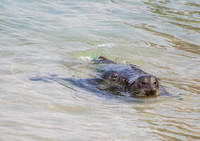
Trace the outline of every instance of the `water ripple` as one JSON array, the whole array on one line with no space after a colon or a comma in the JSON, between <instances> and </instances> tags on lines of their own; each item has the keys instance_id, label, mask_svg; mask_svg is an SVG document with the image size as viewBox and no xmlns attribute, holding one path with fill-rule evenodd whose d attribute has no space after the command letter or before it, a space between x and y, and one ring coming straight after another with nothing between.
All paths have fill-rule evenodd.
<instances>
[{"instance_id":1,"label":"water ripple","mask_svg":"<svg viewBox=\"0 0 200 141\"><path fill-rule=\"evenodd\" d=\"M0 140L89 140L154 140L200 140L200 118L199 114L200 88L199 70L200 62L200 44L199 40L200 34L200 4L198 0L109 0L88 0L84 1L78 0L43 0L39 1L31 0L0 0L0 7L0 85ZM73 88L69 87L63 82L31 82L29 78L37 76L46 76L49 74L55 74L63 78L84 78L99 77L100 73L96 72L96 68L90 61L97 58L100 54L120 63L131 64L136 65L161 79L161 84L173 95L169 96L161 96L151 99L132 99L111 97L107 98L101 93L90 92L75 86Z\"/></svg>"}]
</instances>

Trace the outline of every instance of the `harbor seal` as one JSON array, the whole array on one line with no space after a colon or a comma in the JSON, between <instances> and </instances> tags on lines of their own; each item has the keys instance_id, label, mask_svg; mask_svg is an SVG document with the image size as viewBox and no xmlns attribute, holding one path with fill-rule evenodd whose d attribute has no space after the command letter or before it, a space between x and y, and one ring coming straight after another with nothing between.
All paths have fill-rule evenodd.
<instances>
[{"instance_id":1,"label":"harbor seal","mask_svg":"<svg viewBox=\"0 0 200 141\"><path fill-rule=\"evenodd\" d=\"M41 76L31 77L30 80L34 81L55 82L56 82L67 87L76 91L76 89L72 86L77 86L96 93L100 93L104 95L103 91L110 94L117 95L123 95L123 96L127 94L134 97L149 97L156 96L160 95L160 88L162 89L159 84L158 78L152 75L147 73L140 69L136 66L132 65L129 65L119 64L106 58L102 56L100 56L97 60L93 60L92 66L93 65L97 65L93 67L95 67L97 71L100 75L94 78L83 78L79 79L73 78L60 78L55 75L46 76Z\"/></svg>"},{"instance_id":2,"label":"harbor seal","mask_svg":"<svg viewBox=\"0 0 200 141\"><path fill-rule=\"evenodd\" d=\"M120 87L124 87L124 89L119 89L123 92L128 92L132 95L131 96L139 97L143 97L158 96L160 93L159 87L159 83L158 79L154 76L145 72L142 70L138 68L133 65L124 65L118 64L115 62L111 61L108 59L102 56L100 56L95 62L95 64L101 64L101 65L98 70L98 71L103 72L102 79L106 79L113 82L118 83Z\"/></svg>"}]
</instances>

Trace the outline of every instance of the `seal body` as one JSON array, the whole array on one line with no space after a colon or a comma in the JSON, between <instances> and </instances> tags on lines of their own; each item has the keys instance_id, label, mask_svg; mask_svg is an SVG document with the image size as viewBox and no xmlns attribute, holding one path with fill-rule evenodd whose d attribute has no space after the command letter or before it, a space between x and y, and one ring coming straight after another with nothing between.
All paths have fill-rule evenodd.
<instances>
[{"instance_id":1,"label":"seal body","mask_svg":"<svg viewBox=\"0 0 200 141\"><path fill-rule=\"evenodd\" d=\"M133 96L139 97L143 97L156 96L160 94L159 87L159 83L158 79L154 76L145 72L142 70L138 68L133 65L126 65L118 64L104 57L100 56L96 63L99 62L99 68L97 69L98 71L103 73L102 78L103 79L105 79L111 81L120 85L120 87L124 87L124 89L119 88L121 89L120 90L124 92L128 92Z\"/></svg>"}]
</instances>

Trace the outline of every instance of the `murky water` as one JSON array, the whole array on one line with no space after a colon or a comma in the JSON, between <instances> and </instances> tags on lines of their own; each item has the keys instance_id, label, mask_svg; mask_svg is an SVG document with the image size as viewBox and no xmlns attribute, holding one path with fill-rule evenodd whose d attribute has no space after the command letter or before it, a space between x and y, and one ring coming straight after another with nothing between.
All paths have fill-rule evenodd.
<instances>
[{"instance_id":1,"label":"murky water","mask_svg":"<svg viewBox=\"0 0 200 141\"><path fill-rule=\"evenodd\" d=\"M198 0L121 0L88 0L84 1L78 0L42 0L38 1L30 0L0 0L0 7L0 123L0 140L4 141L11 140L23 141L31 140L36 141L73 140L92 140L108 141L115 140L131 140L200 140L200 35L200 1ZM150 99L139 99L131 100L116 98L110 98L104 97L77 87L71 89L56 82L49 83L40 81L38 82L30 81L29 78L35 76L48 76L48 74L55 74L63 78L91 78L97 76L94 67L90 64L90 60L98 57L98 55L103 55L115 61L122 63L126 62L140 66L143 70L156 76L162 80L162 85L175 96L162 96Z\"/></svg>"}]
</instances>

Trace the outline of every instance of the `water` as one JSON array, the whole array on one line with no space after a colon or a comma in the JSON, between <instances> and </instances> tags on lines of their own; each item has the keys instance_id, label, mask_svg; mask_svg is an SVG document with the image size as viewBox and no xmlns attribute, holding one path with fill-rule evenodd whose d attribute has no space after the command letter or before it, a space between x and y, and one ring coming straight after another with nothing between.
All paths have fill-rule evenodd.
<instances>
[{"instance_id":1,"label":"water","mask_svg":"<svg viewBox=\"0 0 200 141\"><path fill-rule=\"evenodd\" d=\"M199 0L193 0L189 1L185 0L137 0L133 1L129 0L87 0L83 1L77 0L43 0L37 1L17 0L13 1L9 0L0 0L0 7L0 101L0 140L32 141L77 140L101 140L99 141L122 140L199 140L200 138L200 66L200 4ZM71 89L56 82L51 83L30 81L29 78L36 76L48 76L48 74L55 74L63 78L90 78L98 76L90 62L91 59L95 59L99 55L103 55L115 61L122 63L126 62L140 66L143 70L156 76L162 80L162 85L175 96L162 96L151 99L138 99L132 100L100 96L80 88L74 87Z\"/></svg>"}]
</instances>

